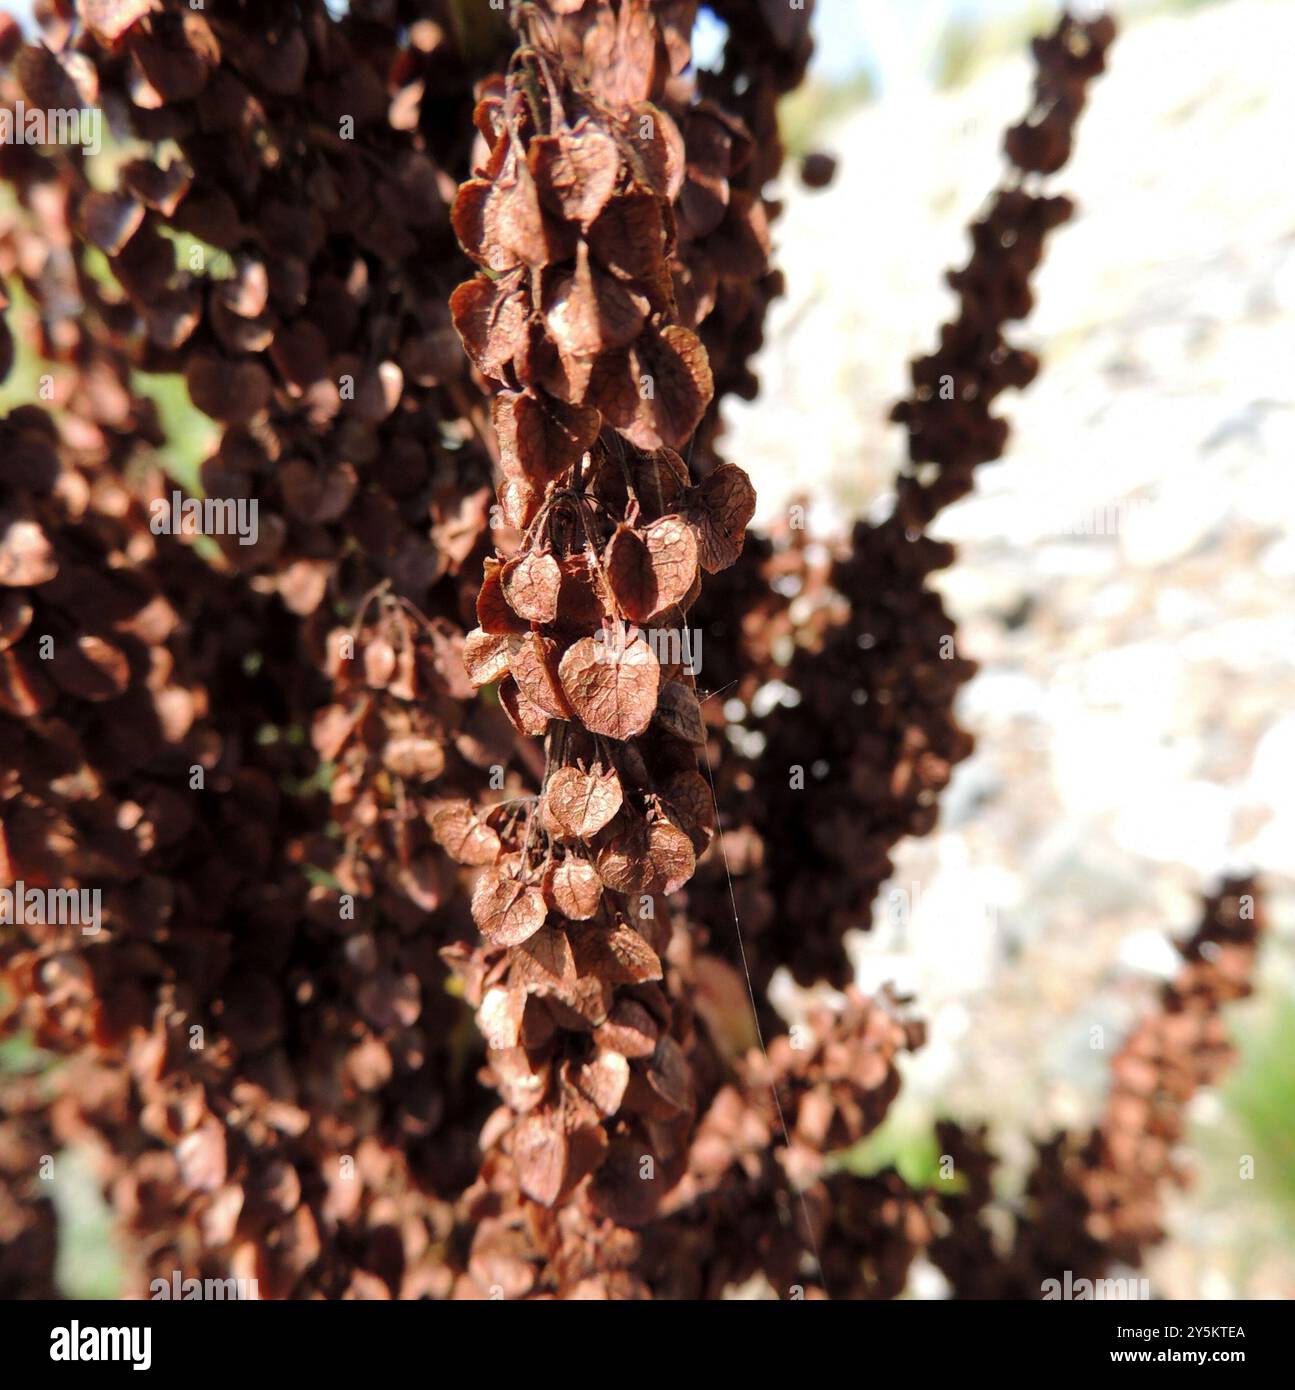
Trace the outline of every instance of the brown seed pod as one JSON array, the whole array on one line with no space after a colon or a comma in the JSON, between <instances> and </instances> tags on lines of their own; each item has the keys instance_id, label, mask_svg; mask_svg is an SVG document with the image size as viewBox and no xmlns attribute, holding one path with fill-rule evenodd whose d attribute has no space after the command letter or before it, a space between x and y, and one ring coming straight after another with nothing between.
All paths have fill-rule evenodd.
<instances>
[{"instance_id":1,"label":"brown seed pod","mask_svg":"<svg viewBox=\"0 0 1295 1390\"><path fill-rule=\"evenodd\" d=\"M613 767L597 767L587 772L575 767L562 767L550 777L546 789L546 797L552 817L565 834L587 841L612 820L621 808L623 797L621 784Z\"/></svg>"},{"instance_id":2,"label":"brown seed pod","mask_svg":"<svg viewBox=\"0 0 1295 1390\"><path fill-rule=\"evenodd\" d=\"M485 938L494 946L515 946L526 940L542 927L547 913L542 893L537 888L525 885L501 869L487 869L479 879L473 892L471 907L473 918Z\"/></svg>"},{"instance_id":3,"label":"brown seed pod","mask_svg":"<svg viewBox=\"0 0 1295 1390\"><path fill-rule=\"evenodd\" d=\"M502 852L502 844L496 831L478 817L469 801L464 799L439 804L431 811L430 822L434 838L456 862L466 865L484 866L496 863Z\"/></svg>"},{"instance_id":4,"label":"brown seed pod","mask_svg":"<svg viewBox=\"0 0 1295 1390\"><path fill-rule=\"evenodd\" d=\"M569 858L553 868L545 886L547 895L558 912L573 921L584 921L595 918L602 900L603 886L594 867L585 860Z\"/></svg>"},{"instance_id":5,"label":"brown seed pod","mask_svg":"<svg viewBox=\"0 0 1295 1390\"><path fill-rule=\"evenodd\" d=\"M710 574L732 565L740 552L745 529L754 512L755 494L743 471L725 463L706 478L691 500L685 516L696 537L699 564Z\"/></svg>"},{"instance_id":6,"label":"brown seed pod","mask_svg":"<svg viewBox=\"0 0 1295 1390\"><path fill-rule=\"evenodd\" d=\"M509 606L518 617L530 622L542 624L553 622L557 615L562 573L552 554L529 552L506 563L499 572L501 588Z\"/></svg>"},{"instance_id":7,"label":"brown seed pod","mask_svg":"<svg viewBox=\"0 0 1295 1390\"><path fill-rule=\"evenodd\" d=\"M561 659L558 678L571 709L589 731L622 741L635 737L647 728L656 706L660 664L642 636L636 634L622 641L617 633L609 640L600 641L589 636L573 644Z\"/></svg>"}]
</instances>

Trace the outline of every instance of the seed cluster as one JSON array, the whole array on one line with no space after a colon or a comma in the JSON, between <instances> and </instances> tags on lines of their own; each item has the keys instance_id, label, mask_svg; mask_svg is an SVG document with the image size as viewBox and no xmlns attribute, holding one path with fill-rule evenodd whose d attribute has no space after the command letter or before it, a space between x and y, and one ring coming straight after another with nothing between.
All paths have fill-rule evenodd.
<instances>
[{"instance_id":1,"label":"seed cluster","mask_svg":"<svg viewBox=\"0 0 1295 1390\"><path fill-rule=\"evenodd\" d=\"M1053 34L1037 39L1033 45L1037 71L1032 108L1023 121L1006 132L1004 151L1013 168L1013 178L995 192L986 214L972 226L973 253L966 267L946 277L959 299L959 317L943 326L938 350L911 363L912 395L894 407L892 418L908 427L910 468L897 487L897 513L911 528L923 529L940 510L971 491L975 467L1001 457L1008 438L1008 422L992 413L993 400L1005 389L1026 387L1040 366L1034 354L1011 345L1003 335L1004 323L1027 316L1034 302L1029 282L1040 262L1047 234L1074 215L1071 199L1033 191L1037 180L1060 169L1068 159L1089 83L1104 70L1106 51L1114 38L1115 24L1108 15L1084 22L1064 17Z\"/></svg>"},{"instance_id":2,"label":"seed cluster","mask_svg":"<svg viewBox=\"0 0 1295 1390\"><path fill-rule=\"evenodd\" d=\"M483 142L481 172L462 186L452 212L462 243L482 269L452 295L452 310L467 351L489 386L501 464L500 511L520 538L511 552L488 559L463 660L474 685L498 684L498 700L520 735L544 738L544 772L537 797L489 809L451 800L432 814L437 840L455 860L482 869L472 888L471 914L496 958L464 965L465 990L487 1042L491 1078L505 1103L482 1137L510 1160L522 1195L552 1208L594 1174L591 1196L597 1212L631 1227L650 1219L665 1183L654 1175L680 1148L697 1105L681 1023L662 984L671 932L668 898L686 883L714 834L712 793L697 764L706 731L691 670L688 613L707 575L729 566L740 553L755 494L740 468L721 463L695 484L681 455L714 395L707 355L695 333L681 324L675 289L682 221L698 236L724 220L728 148L693 110L681 126L659 105L671 67L671 27L646 7L624 6L615 33L576 14L532 20L502 82L488 83L474 117ZM715 207L698 208L699 163L706 158ZM602 53L639 53L638 64L594 61Z\"/></svg>"}]
</instances>

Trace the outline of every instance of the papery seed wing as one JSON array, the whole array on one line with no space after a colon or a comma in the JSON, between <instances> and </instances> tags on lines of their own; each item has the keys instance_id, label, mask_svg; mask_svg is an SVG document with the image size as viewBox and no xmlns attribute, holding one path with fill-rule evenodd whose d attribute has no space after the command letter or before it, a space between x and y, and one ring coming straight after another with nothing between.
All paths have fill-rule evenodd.
<instances>
[{"instance_id":1,"label":"papery seed wing","mask_svg":"<svg viewBox=\"0 0 1295 1390\"><path fill-rule=\"evenodd\" d=\"M696 536L700 565L710 574L730 566L741 552L746 527L755 511L755 493L745 472L734 464L722 464L709 475L697 489L685 515Z\"/></svg>"},{"instance_id":2,"label":"papery seed wing","mask_svg":"<svg viewBox=\"0 0 1295 1390\"><path fill-rule=\"evenodd\" d=\"M560 682L572 709L590 731L620 740L632 739L649 725L656 703L660 664L642 637L638 636L624 645L585 638L572 645L563 657L559 669Z\"/></svg>"},{"instance_id":3,"label":"papery seed wing","mask_svg":"<svg viewBox=\"0 0 1295 1390\"><path fill-rule=\"evenodd\" d=\"M530 737L541 737L547 732L550 716L526 696L512 677L508 676L500 683L498 692L500 704L509 720L518 731Z\"/></svg>"},{"instance_id":4,"label":"papery seed wing","mask_svg":"<svg viewBox=\"0 0 1295 1390\"><path fill-rule=\"evenodd\" d=\"M509 561L503 566L500 576L502 591L509 605L518 616L528 621L542 624L552 622L557 615L562 575L557 560L550 554L530 552Z\"/></svg>"},{"instance_id":5,"label":"papery seed wing","mask_svg":"<svg viewBox=\"0 0 1295 1390\"><path fill-rule=\"evenodd\" d=\"M457 863L475 866L493 864L499 859L502 849L500 838L493 828L478 818L471 804L465 799L440 804L432 810L429 818L434 838Z\"/></svg>"},{"instance_id":6,"label":"papery seed wing","mask_svg":"<svg viewBox=\"0 0 1295 1390\"><path fill-rule=\"evenodd\" d=\"M505 635L487 633L478 628L467 634L463 647L463 664L469 680L477 687L492 683L507 675L509 670L509 640Z\"/></svg>"},{"instance_id":7,"label":"papery seed wing","mask_svg":"<svg viewBox=\"0 0 1295 1390\"><path fill-rule=\"evenodd\" d=\"M706 742L705 728L696 694L692 688L679 681L671 680L665 682L661 689L656 714L656 721L674 736L690 744L701 746Z\"/></svg>"},{"instance_id":8,"label":"papery seed wing","mask_svg":"<svg viewBox=\"0 0 1295 1390\"><path fill-rule=\"evenodd\" d=\"M562 915L574 921L585 921L597 915L603 892L602 882L593 866L586 861L569 858L552 871L547 885L554 905Z\"/></svg>"},{"instance_id":9,"label":"papery seed wing","mask_svg":"<svg viewBox=\"0 0 1295 1390\"><path fill-rule=\"evenodd\" d=\"M471 901L471 913L483 936L493 947L517 946L538 931L544 922L547 912L542 893L536 888L524 884L498 870L489 869L478 879Z\"/></svg>"},{"instance_id":10,"label":"papery seed wing","mask_svg":"<svg viewBox=\"0 0 1295 1390\"><path fill-rule=\"evenodd\" d=\"M621 785L614 768L600 768L588 772L572 767L562 767L550 779L546 794L552 815L566 834L585 840L589 839L611 821L621 808L623 797Z\"/></svg>"},{"instance_id":11,"label":"papery seed wing","mask_svg":"<svg viewBox=\"0 0 1295 1390\"><path fill-rule=\"evenodd\" d=\"M514 1132L512 1139L512 1154L517 1167L519 1185L526 1195L545 1206L553 1206L560 1194L565 1180L568 1157L568 1140L559 1120L553 1112L546 1109L522 1118Z\"/></svg>"}]
</instances>

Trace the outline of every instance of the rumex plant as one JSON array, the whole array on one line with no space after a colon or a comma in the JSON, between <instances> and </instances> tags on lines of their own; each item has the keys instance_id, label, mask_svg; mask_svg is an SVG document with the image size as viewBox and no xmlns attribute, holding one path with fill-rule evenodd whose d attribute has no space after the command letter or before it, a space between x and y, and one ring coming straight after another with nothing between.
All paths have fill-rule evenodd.
<instances>
[{"instance_id":1,"label":"rumex plant","mask_svg":"<svg viewBox=\"0 0 1295 1390\"><path fill-rule=\"evenodd\" d=\"M1039 367L1002 329L1030 308L1029 279L1070 202L1040 185L1061 167L1114 27L1066 18L1036 46L1036 100L1006 141L1010 175L972 231L972 260L951 279L960 307L896 411L911 444L890 517L818 546L793 527L748 535L755 497L740 466L723 458L718 401L757 389L749 365L780 278L769 262L779 98L804 76L809 14L771 1L717 0L729 36L713 71L691 65L696 0L526 0L500 9L448 0L355 0L340 20L316 0L47 0L37 43L1 20L2 104L102 109L111 148L1 146L0 272L9 288L1 366L21 347L42 367L40 396L0 421L0 886L100 891L103 917L93 934L42 912L0 925L0 1020L58 1062L0 1083L0 1293L51 1293L58 1228L39 1169L71 1146L90 1153L117 1220L129 1294L173 1274L247 1277L272 1297L716 1297L757 1277L779 1297L892 1298L926 1251L959 1295L1038 1294L1042 1279L1139 1259L1152 1242L1185 1101L1226 1063L1219 1006L1244 992L1260 926L1253 883L1232 881L1210 902L1181 977L1118 1054L1110 1106L1091 1132L1045 1144L1007 1249L989 1237L993 1158L983 1132L938 1132L965 1181L953 1195L844 1171L835 1158L881 1125L901 1086L897 1058L924 1040L918 1002L850 987L842 936L865 921L900 837L930 831L951 769L972 747L951 706L971 671L928 575L956 557L925 528L1007 444L992 401ZM257 504L257 538L192 538L151 524L175 486L213 503ZM177 481L157 466L173 430L147 383L172 377L214 428L197 472ZM845 990L790 1029L767 997L778 967ZM796 690L798 703L762 704L771 685Z\"/></svg>"},{"instance_id":2,"label":"rumex plant","mask_svg":"<svg viewBox=\"0 0 1295 1390\"><path fill-rule=\"evenodd\" d=\"M474 684L498 683L498 699L520 734L544 738L544 773L537 796L483 819L467 803L451 803L432 815L438 838L453 858L485 867L472 889L472 915L488 945L507 950L507 971L482 997L479 1014L504 1098L522 1116L507 1138L524 1193L550 1205L603 1161L609 1141L603 1123L624 1111L662 1124L692 1111L688 1068L660 992L634 993L662 978L658 929L639 930L689 878L714 829L711 789L696 765L706 732L689 663L687 616L706 575L733 563L754 507L754 493L740 468L723 463L695 484L681 455L714 393L706 354L695 334L679 324L670 266L677 244L673 204L685 185L685 141L672 119L651 102L650 72L593 89L571 73L541 11L523 11L528 38L514 53L502 88L489 88L474 116L488 148L483 173L462 185L452 212L463 245L483 269L456 290L450 303L470 357L494 387L491 404L500 453L499 510L521 539L511 555L488 558L463 661ZM638 1145L647 1163L658 1159L646 1140Z\"/></svg>"}]
</instances>

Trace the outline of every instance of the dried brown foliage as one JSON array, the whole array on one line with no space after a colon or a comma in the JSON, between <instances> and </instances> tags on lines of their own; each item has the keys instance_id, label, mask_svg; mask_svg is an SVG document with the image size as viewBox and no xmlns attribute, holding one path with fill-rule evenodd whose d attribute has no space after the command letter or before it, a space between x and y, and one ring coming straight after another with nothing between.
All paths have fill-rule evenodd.
<instances>
[{"instance_id":1,"label":"dried brown foliage","mask_svg":"<svg viewBox=\"0 0 1295 1390\"><path fill-rule=\"evenodd\" d=\"M972 489L974 468L1001 456L1008 437L1008 422L991 414L993 401L1006 387L1023 388L1036 376L1039 364L1033 353L1013 347L1002 334L1005 323L1028 315L1034 301L1029 281L1041 259L1047 234L1070 218L1074 206L1068 197L1035 192L1031 184L1040 176L1055 173L1068 160L1077 120L1085 103L1088 83L1101 72L1116 28L1108 15L1083 24L1064 20L1052 35L1035 40L1036 79L1033 104L1025 119L1006 133L1003 150L1013 168L1013 178L995 192L987 212L972 227L973 254L965 268L946 276L960 303L959 317L942 328L939 349L911 364L913 395L896 406L891 417L907 426L912 469L898 482L896 512L911 528L924 528L941 509Z\"/></svg>"},{"instance_id":2,"label":"dried brown foliage","mask_svg":"<svg viewBox=\"0 0 1295 1390\"><path fill-rule=\"evenodd\" d=\"M476 176L462 185L452 213L463 244L482 269L454 292L451 305L468 353L489 385L501 465L499 507L518 542L486 563L464 661L475 685L498 683L498 700L521 736L544 738L544 770L536 796L512 812L456 807L475 827L463 861L482 866L470 904L487 951L456 962L488 1046L489 1075L504 1103L483 1132L487 1172L548 1209L566 1203L574 1219L641 1227L679 1174L698 1099L689 1059L692 1030L662 956L682 948L667 899L687 882L714 834L712 793L697 764L707 734L688 658L688 613L708 576L738 558L755 496L740 468L720 463L697 483L677 450L687 446L714 394L708 358L675 297L684 240L698 235L692 189L700 107L684 104L669 84L686 66L692 7L632 5L524 13L521 39L502 82L488 82L474 117L481 137ZM544 1233L531 1246L561 1280L570 1280ZM483 1225L472 1248L483 1259L502 1233ZM710 170L727 198L728 142ZM494 832L487 856L476 826Z\"/></svg>"},{"instance_id":3,"label":"dried brown foliage","mask_svg":"<svg viewBox=\"0 0 1295 1390\"><path fill-rule=\"evenodd\" d=\"M180 0L43 4L40 46L0 19L0 101L102 107L117 143L97 164L77 147L0 146L15 205L0 220L0 274L14 291L0 345L6 373L19 335L48 368L49 392L0 421L0 884L103 891L98 932L35 915L0 932L2 1024L60 1060L48 1074L4 1078L0 1149L0 1293L51 1293L57 1223L33 1166L72 1145L91 1154L124 1241L128 1293L171 1274L254 1277L274 1297L712 1297L757 1276L781 1296L894 1297L916 1253L929 1248L961 1292L1023 1287L1054 1259L1087 1271L1146 1248L1182 1100L1222 1065L1217 1006L1242 988L1257 925L1235 921L1236 884L1214 903L1183 979L1120 1055L1110 1110L1090 1136L1047 1147L1012 1254L988 1249L981 1182L959 1206L886 1174L857 1180L830 1161L879 1126L900 1087L896 1059L923 1039L911 1001L848 992L789 1032L764 995L779 964L805 982L847 983L841 936L866 915L900 836L928 832L951 768L971 747L951 708L971 664L944 657L954 629L926 578L954 558L923 527L1006 441L989 403L1036 368L1001 332L1025 311L1044 236L1070 206L1031 187L1059 167L1112 30L1068 21L1039 45L1036 113L1007 137L1016 176L974 230L972 262L953 279L962 307L901 410L913 448L893 517L820 550L795 533L750 537L751 485L719 452L718 399L756 390L748 365L780 277L769 265L770 181L782 162L775 105L806 69L809 15L781 4L718 0L730 34L717 72L690 67L695 0L546 0L501 16L442 1L354 3L339 22L316 0L191 8ZM206 546L150 524L175 485L156 465L169 430L143 385L154 372L178 376L216 431L197 480L209 500L259 504L257 543ZM708 688L689 672L688 627L705 632ZM984 1171L983 1143L949 1135L962 1167ZM800 697L766 710L755 695L776 680Z\"/></svg>"}]
</instances>

